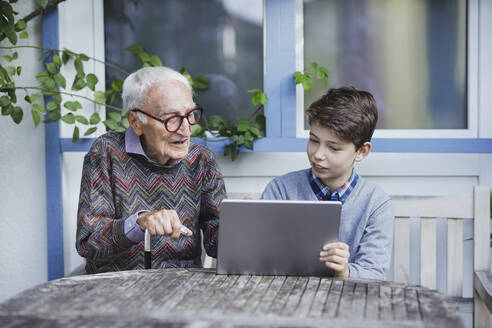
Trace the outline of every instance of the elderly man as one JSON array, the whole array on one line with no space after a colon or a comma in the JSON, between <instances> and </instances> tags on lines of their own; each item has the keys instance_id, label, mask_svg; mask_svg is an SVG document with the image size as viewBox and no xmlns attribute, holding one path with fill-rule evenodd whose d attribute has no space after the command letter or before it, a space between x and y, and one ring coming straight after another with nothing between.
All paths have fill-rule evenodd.
<instances>
[{"instance_id":1,"label":"elderly man","mask_svg":"<svg viewBox=\"0 0 492 328\"><path fill-rule=\"evenodd\" d=\"M93 273L122 270L139 269L144 268L143 243L145 228L152 234L152 268L183 267L201 267L201 245L200 228L203 232L205 249L208 255L215 257L217 250L217 233L220 204L225 195L224 182L213 153L206 148L190 142L191 126L199 123L203 109L193 101L191 86L185 77L172 69L161 67L151 67L138 70L127 77L123 86L123 103L130 125L125 133L110 132L96 139L84 160L79 203L76 247L79 254L86 259L86 272Z\"/></svg>"}]
</instances>

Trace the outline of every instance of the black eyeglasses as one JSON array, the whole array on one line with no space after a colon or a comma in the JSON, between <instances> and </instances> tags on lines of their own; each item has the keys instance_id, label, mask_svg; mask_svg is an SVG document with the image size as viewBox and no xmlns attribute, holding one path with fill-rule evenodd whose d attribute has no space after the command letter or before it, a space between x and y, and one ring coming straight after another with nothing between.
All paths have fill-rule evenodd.
<instances>
[{"instance_id":1,"label":"black eyeglasses","mask_svg":"<svg viewBox=\"0 0 492 328\"><path fill-rule=\"evenodd\" d=\"M168 132L173 133L179 130L182 124L184 118L186 118L189 124L189 125L193 125L198 124L201 118L203 112L203 108L198 105L196 107L190 110L183 115L174 114L171 116L163 120L145 112L139 109L132 109L132 111L142 113L164 124L164 126Z\"/></svg>"}]
</instances>

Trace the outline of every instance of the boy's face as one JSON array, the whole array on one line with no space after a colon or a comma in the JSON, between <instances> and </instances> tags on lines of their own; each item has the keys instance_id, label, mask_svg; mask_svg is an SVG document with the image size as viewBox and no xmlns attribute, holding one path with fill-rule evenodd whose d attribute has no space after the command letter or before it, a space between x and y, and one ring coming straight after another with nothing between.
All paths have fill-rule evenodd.
<instances>
[{"instance_id":1,"label":"boy's face","mask_svg":"<svg viewBox=\"0 0 492 328\"><path fill-rule=\"evenodd\" d=\"M332 190L336 189L343 185L350 177L352 172L352 168L355 161L360 161L368 155L371 147L371 143L367 142L357 151L355 145L351 142L341 140L329 129L322 126L315 122L311 124L310 136L308 141L307 154L315 176L319 178L326 186Z\"/></svg>"}]
</instances>

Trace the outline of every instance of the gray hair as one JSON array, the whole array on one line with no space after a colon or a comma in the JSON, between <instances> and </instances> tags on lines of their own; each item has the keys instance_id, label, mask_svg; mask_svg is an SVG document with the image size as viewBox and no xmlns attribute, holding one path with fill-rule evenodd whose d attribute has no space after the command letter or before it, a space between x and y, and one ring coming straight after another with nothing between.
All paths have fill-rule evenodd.
<instances>
[{"instance_id":1,"label":"gray hair","mask_svg":"<svg viewBox=\"0 0 492 328\"><path fill-rule=\"evenodd\" d=\"M138 70L129 75L124 81L122 94L123 106L124 109L129 110L143 107L147 101L146 90L151 86L157 83L168 81L177 81L183 83L191 92L192 88L188 79L180 73L170 68L161 66L159 67L145 67ZM141 113L137 112L138 117L143 124L147 123L146 117Z\"/></svg>"}]
</instances>

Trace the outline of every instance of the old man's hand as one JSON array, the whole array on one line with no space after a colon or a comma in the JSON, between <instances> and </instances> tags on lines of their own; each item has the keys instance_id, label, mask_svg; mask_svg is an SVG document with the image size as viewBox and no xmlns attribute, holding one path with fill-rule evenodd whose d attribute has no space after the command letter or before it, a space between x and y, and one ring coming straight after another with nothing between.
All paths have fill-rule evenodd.
<instances>
[{"instance_id":1,"label":"old man's hand","mask_svg":"<svg viewBox=\"0 0 492 328\"><path fill-rule=\"evenodd\" d=\"M350 256L349 250L349 246L345 243L341 242L335 242L333 243L329 243L324 245L322 250L320 253L320 261L324 263L326 267L331 268L334 272L336 277L349 277L349 271L348 260Z\"/></svg>"},{"instance_id":2,"label":"old man's hand","mask_svg":"<svg viewBox=\"0 0 492 328\"><path fill-rule=\"evenodd\" d=\"M157 210L155 211L145 212L140 214L137 219L137 223L140 227L143 230L147 229L151 235L159 235L170 236L172 240L177 240L182 233L187 236L191 236L193 234L191 230L184 226L181 222L175 210Z\"/></svg>"}]
</instances>

